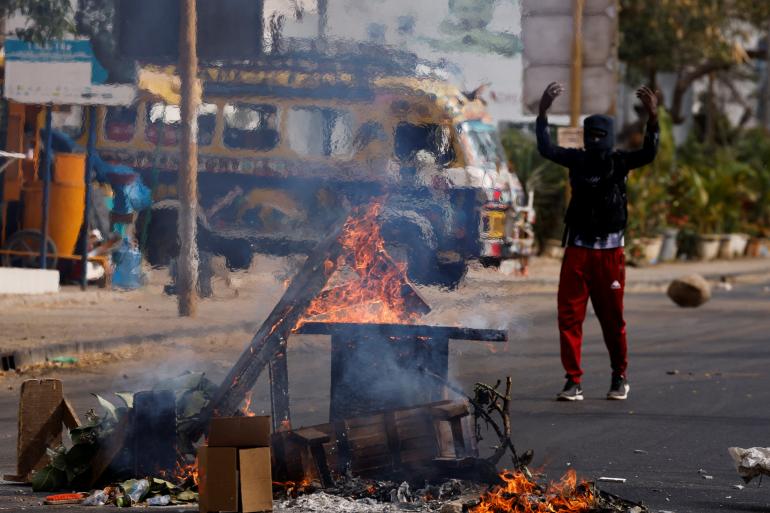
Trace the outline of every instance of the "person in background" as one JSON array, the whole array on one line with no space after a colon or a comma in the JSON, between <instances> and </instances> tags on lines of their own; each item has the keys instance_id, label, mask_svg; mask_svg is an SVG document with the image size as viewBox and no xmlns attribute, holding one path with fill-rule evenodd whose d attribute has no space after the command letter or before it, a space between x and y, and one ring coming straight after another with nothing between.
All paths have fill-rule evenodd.
<instances>
[{"instance_id":1,"label":"person in background","mask_svg":"<svg viewBox=\"0 0 770 513\"><path fill-rule=\"evenodd\" d=\"M612 379L607 399L622 400L627 398L630 388L627 377L627 346L626 325L623 314L625 278L624 234L628 218L626 184L629 172L653 162L659 143L659 130L657 114L658 98L652 90L643 86L636 93L648 116L643 148L633 151L619 151L614 148L614 119L604 115L591 115L584 120L584 149L563 148L553 145L549 137L547 111L565 88L559 83L550 83L542 95L536 127L538 150L543 157L569 169L569 178L572 195L566 212L563 244L566 248L561 269L558 294L558 321L561 357L567 381L556 399L566 401L579 401L583 399L581 361L582 331L589 297L600 324L612 367Z\"/></svg>"}]
</instances>

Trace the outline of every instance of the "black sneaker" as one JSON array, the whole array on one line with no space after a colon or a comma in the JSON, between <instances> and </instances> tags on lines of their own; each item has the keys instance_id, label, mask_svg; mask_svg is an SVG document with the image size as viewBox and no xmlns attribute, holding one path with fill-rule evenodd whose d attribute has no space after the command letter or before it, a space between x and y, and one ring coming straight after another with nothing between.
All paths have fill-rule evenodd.
<instances>
[{"instance_id":1,"label":"black sneaker","mask_svg":"<svg viewBox=\"0 0 770 513\"><path fill-rule=\"evenodd\" d=\"M621 377L612 377L611 387L607 395L607 400L623 400L627 399L628 393L630 391L630 387L625 377L621 376Z\"/></svg>"},{"instance_id":2,"label":"black sneaker","mask_svg":"<svg viewBox=\"0 0 770 513\"><path fill-rule=\"evenodd\" d=\"M572 381L571 379L568 379L563 389L557 396L557 401L581 401L584 399L581 385Z\"/></svg>"}]
</instances>

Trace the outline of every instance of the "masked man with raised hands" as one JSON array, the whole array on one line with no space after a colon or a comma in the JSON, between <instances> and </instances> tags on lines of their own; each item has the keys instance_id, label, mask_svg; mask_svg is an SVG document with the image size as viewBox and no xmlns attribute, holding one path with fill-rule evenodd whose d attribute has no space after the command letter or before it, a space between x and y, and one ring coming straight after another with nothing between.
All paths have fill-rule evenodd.
<instances>
[{"instance_id":1,"label":"masked man with raised hands","mask_svg":"<svg viewBox=\"0 0 770 513\"><path fill-rule=\"evenodd\" d=\"M561 357L567 381L556 399L566 401L583 400L581 358L584 320L589 297L599 320L610 359L613 379L606 399L625 400L630 389L627 377L627 339L623 308L625 280L624 234L628 218L626 184L629 172L652 162L656 156L659 139L659 130L657 113L658 101L656 94L645 86L635 93L649 115L643 147L634 151L615 151L614 119L604 115L591 115L584 120L584 149L563 148L552 144L549 134L547 112L555 100L565 90L561 84L551 83L544 92L540 102L536 128L538 150L543 157L569 169L569 178L572 194L565 218L564 244L565 251L561 269L558 296L558 321Z\"/></svg>"}]
</instances>

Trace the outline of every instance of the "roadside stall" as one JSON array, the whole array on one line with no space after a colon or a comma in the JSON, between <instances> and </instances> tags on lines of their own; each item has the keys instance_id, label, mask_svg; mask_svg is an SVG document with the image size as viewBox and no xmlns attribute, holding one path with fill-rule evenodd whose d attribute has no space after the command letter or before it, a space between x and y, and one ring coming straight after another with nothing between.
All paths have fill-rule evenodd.
<instances>
[{"instance_id":1,"label":"roadside stall","mask_svg":"<svg viewBox=\"0 0 770 513\"><path fill-rule=\"evenodd\" d=\"M95 163L98 156L95 151L96 129L96 106L126 106L132 104L136 94L134 86L106 84L106 72L96 60L89 42L80 40L55 41L44 47L17 40L6 40L5 45L5 72L4 95L8 102L8 124L6 149L16 155L16 160L8 164L3 181L0 263L4 266L49 269L56 269L61 261L71 260L80 261L80 281L83 288L87 286L89 263L102 267L102 286L108 284L111 272L108 256L89 251L89 212ZM87 128L87 145L85 149L56 140L52 120L54 115L82 115L82 125Z\"/></svg>"}]
</instances>

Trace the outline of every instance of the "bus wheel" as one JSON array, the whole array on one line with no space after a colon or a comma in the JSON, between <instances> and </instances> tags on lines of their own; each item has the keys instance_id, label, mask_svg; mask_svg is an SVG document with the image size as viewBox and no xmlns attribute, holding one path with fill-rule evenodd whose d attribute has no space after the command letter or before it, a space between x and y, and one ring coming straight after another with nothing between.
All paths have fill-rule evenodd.
<instances>
[{"instance_id":1,"label":"bus wheel","mask_svg":"<svg viewBox=\"0 0 770 513\"><path fill-rule=\"evenodd\" d=\"M146 242L145 252L148 263L154 267L164 267L169 265L171 260L177 257L179 253L178 230L177 226L178 212L177 208L157 208L154 206L151 212L145 211L142 215L152 215L146 228L142 219L138 225L147 230L146 236L142 237Z\"/></svg>"},{"instance_id":2,"label":"bus wheel","mask_svg":"<svg viewBox=\"0 0 770 513\"><path fill-rule=\"evenodd\" d=\"M460 262L446 263L439 263L437 266L435 271L434 284L442 288L450 290L456 289L466 275L467 269L467 265L465 261L458 261Z\"/></svg>"}]
</instances>

